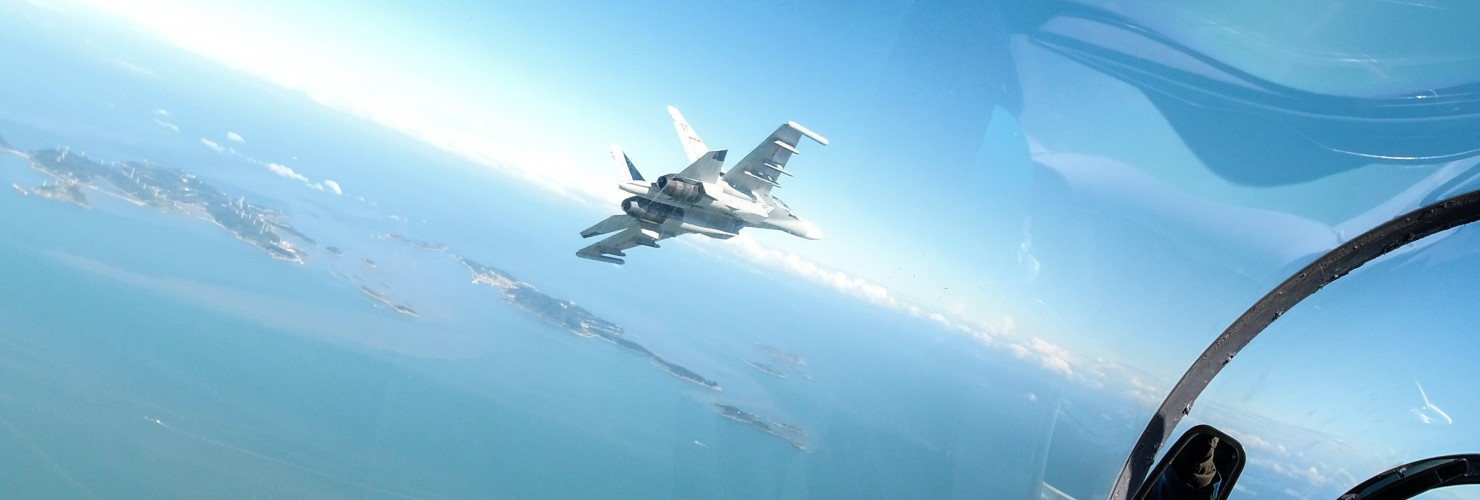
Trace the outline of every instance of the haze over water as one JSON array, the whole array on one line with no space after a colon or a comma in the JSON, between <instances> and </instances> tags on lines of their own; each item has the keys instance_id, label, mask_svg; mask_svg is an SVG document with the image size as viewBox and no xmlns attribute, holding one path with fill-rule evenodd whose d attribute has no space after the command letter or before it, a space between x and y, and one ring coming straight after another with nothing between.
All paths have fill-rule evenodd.
<instances>
[{"instance_id":1,"label":"haze over water","mask_svg":"<svg viewBox=\"0 0 1480 500\"><path fill-rule=\"evenodd\" d=\"M146 161L195 173L225 193L288 213L298 229L344 255L313 247L304 266L276 261L203 220L139 207L90 191L91 209L6 191L0 198L6 226L0 241L0 300L15 307L0 308L0 449L0 485L16 497L208 497L795 498L930 497L984 491L1011 497L1036 493L1054 397L1074 388L1046 386L1031 365L947 332L938 325L714 257L684 258L655 253L647 264L614 271L570 256L590 211L459 164L451 156L223 71L178 66L164 79L141 78L52 44L17 66L48 69L2 83L35 94L54 80L46 105L0 114L0 134L21 151L64 146L103 161ZM504 302L492 288L470 285L467 271L447 257L371 236L389 232L438 242L619 324L650 349L724 385L719 394L672 377L642 359L609 344L572 335ZM712 402L730 404L807 429L810 453L716 414ZM766 358L755 345L772 345L803 356L809 377L775 378L743 363ZM379 307L330 271L382 288L423 315L412 319ZM282 161L317 179L336 179L346 192L339 197L272 174L260 164ZM0 181L29 185L42 179L17 157L0 158ZM171 94L177 77L221 95ZM235 148L235 156L212 152L199 138ZM1104 478L1087 477L1058 487L1082 489ZM34 43L21 26L6 41ZM246 143L228 142L226 132L239 133ZM174 61L206 64L174 54Z\"/></svg>"}]
</instances>

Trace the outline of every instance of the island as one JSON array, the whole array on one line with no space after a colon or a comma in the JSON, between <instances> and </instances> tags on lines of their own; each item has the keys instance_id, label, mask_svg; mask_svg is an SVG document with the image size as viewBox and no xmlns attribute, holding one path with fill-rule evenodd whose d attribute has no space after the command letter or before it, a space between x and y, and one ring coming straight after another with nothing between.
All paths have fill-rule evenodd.
<instances>
[{"instance_id":1,"label":"island","mask_svg":"<svg viewBox=\"0 0 1480 500\"><path fill-rule=\"evenodd\" d=\"M312 238L295 228L286 213L249 202L243 195L232 198L191 173L179 169L160 167L149 161L103 162L73 153L67 148L20 151L0 137L0 153L14 154L28 160L30 167L48 175L51 180L28 189L18 184L11 185L17 192L92 208L88 195L95 192L163 213L179 213L206 220L276 259L303 265L308 254L287 238L292 238L302 245L318 246ZM667 359L631 338L619 324L606 320L568 300L553 297L499 269L452 252L447 244L421 241L391 232L372 237L404 243L425 251L448 256L471 272L473 284L494 287L505 302L565 332L584 338L602 340L650 362L675 378L718 392L724 391L718 382ZM807 451L805 431L799 427L767 419L731 405L713 404L723 417L746 424L786 441L798 450ZM394 300L388 291L370 287L359 277L326 267L329 277L350 282L368 299L406 317L420 317L417 311ZM775 347L757 346L772 362L745 361L757 369L785 379L788 370L799 373L804 359ZM368 257L360 259L366 270L379 272L379 265ZM345 252L336 246L323 247L332 256L342 256Z\"/></svg>"},{"instance_id":2,"label":"island","mask_svg":"<svg viewBox=\"0 0 1480 500\"><path fill-rule=\"evenodd\" d=\"M47 183L31 188L30 192L35 194L43 198L51 199L75 204L88 209L90 205L85 195L78 187L75 183L58 183Z\"/></svg>"},{"instance_id":3,"label":"island","mask_svg":"<svg viewBox=\"0 0 1480 500\"><path fill-rule=\"evenodd\" d=\"M551 324L560 329L583 338L601 339L646 358L675 377L717 391L723 391L718 382L709 379L685 367L673 363L638 343L625 337L625 331L620 325L600 317L568 300L559 299L540 292L531 284L518 280L507 272L481 263L450 251L446 245L422 242L403 235L389 233L377 237L382 240L399 241L427 251L447 255L470 271L472 284L489 286L499 291L506 302ZM713 403L713 407L725 418L748 425L785 441L797 450L811 452L807 444L807 432L799 426L771 420L729 404ZM800 369L808 363L802 357L774 346L757 344L757 348L776 363L754 363L757 369L768 368L772 374L786 378L786 372L776 364L806 376Z\"/></svg>"},{"instance_id":4,"label":"island","mask_svg":"<svg viewBox=\"0 0 1480 500\"><path fill-rule=\"evenodd\" d=\"M747 364L760 371L782 378L788 378L787 373L794 373L809 380L813 378L806 371L807 361L800 356L777 347L765 344L755 344L756 348L771 360L771 363L754 362L748 359L744 360Z\"/></svg>"},{"instance_id":5,"label":"island","mask_svg":"<svg viewBox=\"0 0 1480 500\"><path fill-rule=\"evenodd\" d=\"M747 359L742 360L748 365L757 370L772 376L784 379L788 378L788 374L782 369L772 364L754 361Z\"/></svg>"},{"instance_id":6,"label":"island","mask_svg":"<svg viewBox=\"0 0 1480 500\"><path fill-rule=\"evenodd\" d=\"M772 421L730 405L714 403L714 407L718 410L721 415L731 420L751 426L786 441L798 450L805 452L811 451L806 444L806 431L793 425Z\"/></svg>"},{"instance_id":7,"label":"island","mask_svg":"<svg viewBox=\"0 0 1480 500\"><path fill-rule=\"evenodd\" d=\"M482 264L460 255L450 254L453 258L467 267L473 276L473 283L489 285L500 291L507 302L563 330L581 337L604 340L624 349L647 358L653 363L677 378L717 391L723 390L720 384L680 365L671 362L638 343L624 337L624 331L621 326L599 317L580 307L571 301L555 298L538 291L534 286L513 278L505 272Z\"/></svg>"},{"instance_id":8,"label":"island","mask_svg":"<svg viewBox=\"0 0 1480 500\"><path fill-rule=\"evenodd\" d=\"M371 298L375 301L390 308L400 314L412 317L418 317L421 315L410 307L396 303L389 298L385 293L371 288L365 285L360 285L359 289L362 293Z\"/></svg>"},{"instance_id":9,"label":"island","mask_svg":"<svg viewBox=\"0 0 1480 500\"><path fill-rule=\"evenodd\" d=\"M805 366L807 363L805 359L793 353L789 352L777 347L765 344L756 344L757 349L778 362L793 366Z\"/></svg>"},{"instance_id":10,"label":"island","mask_svg":"<svg viewBox=\"0 0 1480 500\"><path fill-rule=\"evenodd\" d=\"M437 242L428 242L412 239L396 233L385 233L375 236L378 239L392 241L397 241L411 245L424 250L435 252L446 252L450 249L445 243Z\"/></svg>"},{"instance_id":11,"label":"island","mask_svg":"<svg viewBox=\"0 0 1480 500\"><path fill-rule=\"evenodd\" d=\"M158 167L149 162L114 162L106 163L73 153L67 148L24 152L5 145L4 151L27 158L32 168L49 175L53 180L29 189L30 193L43 197L89 207L90 203L83 189L90 189L166 213L183 213L207 220L231 233L239 239L262 250L273 258L301 264L307 255L273 229L281 229L313 245L311 240L294 230L281 214L247 202L243 196L233 199L191 174L178 169Z\"/></svg>"}]
</instances>

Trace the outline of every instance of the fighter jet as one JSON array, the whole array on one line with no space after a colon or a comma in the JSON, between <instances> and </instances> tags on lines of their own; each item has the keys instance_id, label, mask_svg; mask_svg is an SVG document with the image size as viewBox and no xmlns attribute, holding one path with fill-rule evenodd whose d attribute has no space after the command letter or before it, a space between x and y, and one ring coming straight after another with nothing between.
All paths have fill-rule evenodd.
<instances>
[{"instance_id":1,"label":"fighter jet","mask_svg":"<svg viewBox=\"0 0 1480 500\"><path fill-rule=\"evenodd\" d=\"M620 203L623 214L614 215L581 232L585 238L608 233L617 233L576 252L579 257L622 265L625 250L641 245L657 248L659 240L690 233L695 233L719 239L733 238L745 227L780 230L806 239L817 240L824 236L818 227L795 213L781 200L771 195L781 175L792 175L785 168L788 160L798 153L797 146L803 136L827 146L825 138L794 122L786 122L728 171L723 171L727 151L709 149L675 107L667 108L691 165L679 172L661 176L653 182L647 181L620 147L612 146L612 156L619 166L626 169L631 180L619 184L619 189L633 195Z\"/></svg>"}]
</instances>

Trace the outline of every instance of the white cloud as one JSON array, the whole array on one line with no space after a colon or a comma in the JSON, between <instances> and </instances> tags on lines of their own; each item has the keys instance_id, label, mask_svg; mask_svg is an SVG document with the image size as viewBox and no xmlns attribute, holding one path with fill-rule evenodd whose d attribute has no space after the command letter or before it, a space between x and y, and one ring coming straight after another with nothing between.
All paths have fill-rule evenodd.
<instances>
[{"instance_id":1,"label":"white cloud","mask_svg":"<svg viewBox=\"0 0 1480 500\"><path fill-rule=\"evenodd\" d=\"M283 164L274 162L264 162L241 155L232 147L226 146L206 138L201 138L199 143L221 154L228 154L240 157L251 163L263 166L275 175L302 183L306 186L315 190L331 192L337 195L343 194L342 186L338 182L327 179L320 182L314 182L306 176ZM226 135L231 141L244 144L245 142L240 135L233 132L227 132ZM156 110L156 114L167 115L167 110Z\"/></svg>"},{"instance_id":2,"label":"white cloud","mask_svg":"<svg viewBox=\"0 0 1480 500\"><path fill-rule=\"evenodd\" d=\"M1110 387L1122 388L1127 396L1137 402L1155 405L1165 395L1157 386L1143 381L1149 377L1103 359L1082 360L1060 345L1043 338L1034 337L1022 343L1003 339L1020 327L1011 314L1004 314L999 324L971 318L965 314L966 308L954 308L950 311L934 311L925 306L911 303L897 296L884 286L844 272L831 269L791 253L767 247L744 234L722 242L705 238L689 240L707 249L729 250L751 262L785 271L806 280L879 306L896 310L939 325L950 331L966 335L991 348L1004 350L1016 358L1033 362L1050 372L1099 388Z\"/></svg>"},{"instance_id":3,"label":"white cloud","mask_svg":"<svg viewBox=\"0 0 1480 500\"><path fill-rule=\"evenodd\" d=\"M162 127L170 130L174 132L178 133L180 130L178 126L170 122L157 118L152 121L156 124Z\"/></svg>"},{"instance_id":4,"label":"white cloud","mask_svg":"<svg viewBox=\"0 0 1480 500\"><path fill-rule=\"evenodd\" d=\"M1019 344L1009 344L1004 347L1014 356L1019 359L1025 359L1029 356L1030 352L1027 347Z\"/></svg>"},{"instance_id":5,"label":"white cloud","mask_svg":"<svg viewBox=\"0 0 1480 500\"><path fill-rule=\"evenodd\" d=\"M265 166L272 172L282 177L298 181L307 184L311 184L308 178L289 167L278 163L268 162Z\"/></svg>"},{"instance_id":6,"label":"white cloud","mask_svg":"<svg viewBox=\"0 0 1480 500\"><path fill-rule=\"evenodd\" d=\"M200 143L209 148L219 153L226 154L229 150L229 148L223 146L211 140L205 138L201 138Z\"/></svg>"},{"instance_id":7,"label":"white cloud","mask_svg":"<svg viewBox=\"0 0 1480 500\"><path fill-rule=\"evenodd\" d=\"M1142 380L1140 377L1132 375L1126 378L1126 385L1127 393L1135 400L1140 401L1145 403L1156 404L1160 403L1167 394L1159 388Z\"/></svg>"},{"instance_id":8,"label":"white cloud","mask_svg":"<svg viewBox=\"0 0 1480 500\"><path fill-rule=\"evenodd\" d=\"M141 66L126 60L120 59L113 59L112 63L121 68L127 70L140 76L151 78L158 78L161 76L158 73L146 67Z\"/></svg>"},{"instance_id":9,"label":"white cloud","mask_svg":"<svg viewBox=\"0 0 1480 500\"><path fill-rule=\"evenodd\" d=\"M1072 377L1076 374L1071 366L1071 356L1068 351L1058 345L1039 338L1033 338L1029 343L1028 348L1036 357L1041 366L1053 372L1059 373L1067 377Z\"/></svg>"},{"instance_id":10,"label":"white cloud","mask_svg":"<svg viewBox=\"0 0 1480 500\"><path fill-rule=\"evenodd\" d=\"M226 65L304 93L322 105L379 123L420 141L578 203L607 210L623 195L611 186L612 177L600 175L594 159L559 150L562 146L525 141L475 116L429 112L439 100L412 102L384 97L401 93L395 82L367 86L365 75L332 70L321 52L295 45L293 40L261 36L254 30L226 21L213 11L205 10L166 15L155 10L110 2L88 2L154 30L156 34L184 49L216 59ZM740 236L712 247L735 253L756 264L777 269L863 301L929 321L1024 359L1032 358L1048 370L1073 378L1096 377L1095 383L1106 383L1104 362L1090 362L1081 368L1067 350L1041 338L1024 345L995 339L1018 328L1017 321L1005 314L1000 324L970 317L967 308L955 310L910 303L879 283L805 259L799 255L768 248L747 237ZM337 183L328 179L318 183L279 163L263 163L271 172L321 190L341 192ZM1025 224L1019 248L1019 263L1031 281L1041 266L1032 252L1031 236ZM219 151L231 149L202 139L202 143ZM227 138L240 143L240 137L228 132ZM708 238L688 238L695 242L709 242Z\"/></svg>"},{"instance_id":11,"label":"white cloud","mask_svg":"<svg viewBox=\"0 0 1480 500\"><path fill-rule=\"evenodd\" d=\"M161 117L168 117L172 114L166 109L162 108L158 108L154 110L154 114Z\"/></svg>"},{"instance_id":12,"label":"white cloud","mask_svg":"<svg viewBox=\"0 0 1480 500\"><path fill-rule=\"evenodd\" d=\"M999 324L971 318L965 314L966 308L954 308L949 311L932 310L928 307L908 302L892 293L887 287L847 273L829 268L795 254L768 247L743 234L722 242L705 238L689 240L705 247L736 252L747 261L782 270L806 280L879 306L896 310L939 325L951 331L967 335L989 347L1004 350L1017 358L1032 361L1048 371L1101 388L1111 386L1124 388L1128 396L1139 402L1154 404L1164 395L1154 386L1143 381L1144 375L1139 376L1124 368L1102 359L1080 360L1067 349L1046 339L1036 337L1023 342L1004 341L1000 338L1020 328L1011 314L1004 314Z\"/></svg>"},{"instance_id":13,"label":"white cloud","mask_svg":"<svg viewBox=\"0 0 1480 500\"><path fill-rule=\"evenodd\" d=\"M1291 479L1303 481L1312 486L1318 487L1333 481L1329 474L1323 472L1315 465L1302 466L1291 463L1286 463L1264 458L1251 458L1248 463L1253 466L1269 470L1274 473ZM1342 469L1337 471L1337 476L1346 471Z\"/></svg>"},{"instance_id":14,"label":"white cloud","mask_svg":"<svg viewBox=\"0 0 1480 500\"><path fill-rule=\"evenodd\" d=\"M808 280L825 285L835 290L864 300L877 305L892 308L900 308L900 302L884 287L839 271L824 268L795 254L765 247L752 238L742 235L726 240L729 246L739 252L747 260L783 269Z\"/></svg>"}]
</instances>

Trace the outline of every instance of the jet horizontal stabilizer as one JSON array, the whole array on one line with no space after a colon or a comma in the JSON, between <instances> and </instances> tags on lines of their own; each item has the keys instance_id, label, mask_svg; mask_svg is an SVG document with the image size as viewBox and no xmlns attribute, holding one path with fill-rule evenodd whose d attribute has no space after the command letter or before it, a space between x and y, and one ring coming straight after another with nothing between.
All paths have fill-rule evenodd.
<instances>
[{"instance_id":1,"label":"jet horizontal stabilizer","mask_svg":"<svg viewBox=\"0 0 1480 500\"><path fill-rule=\"evenodd\" d=\"M589 252L585 250L576 252L576 255L579 257L597 261L621 265L625 263L623 259L594 252Z\"/></svg>"},{"instance_id":2,"label":"jet horizontal stabilizer","mask_svg":"<svg viewBox=\"0 0 1480 500\"><path fill-rule=\"evenodd\" d=\"M656 241L662 237L659 232L651 229L644 228L639 231L644 238L637 239L637 243L645 246L649 246L653 248L659 248Z\"/></svg>"},{"instance_id":3,"label":"jet horizontal stabilizer","mask_svg":"<svg viewBox=\"0 0 1480 500\"><path fill-rule=\"evenodd\" d=\"M614 215L594 225L580 233L583 238L588 238L598 235L626 229L631 226L631 217L624 214L620 215Z\"/></svg>"}]
</instances>

